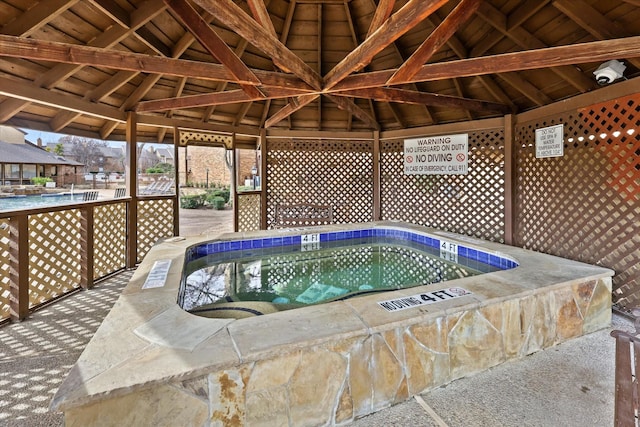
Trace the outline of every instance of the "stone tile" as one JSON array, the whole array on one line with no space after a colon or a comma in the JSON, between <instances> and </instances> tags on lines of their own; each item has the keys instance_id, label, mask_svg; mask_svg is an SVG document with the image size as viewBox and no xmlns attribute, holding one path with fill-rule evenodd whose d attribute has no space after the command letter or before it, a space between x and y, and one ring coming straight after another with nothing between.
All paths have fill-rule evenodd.
<instances>
[{"instance_id":1,"label":"stone tile","mask_svg":"<svg viewBox=\"0 0 640 427\"><path fill-rule=\"evenodd\" d=\"M471 310L461 316L449 333L449 342L451 370L451 379L459 378L494 366L504 361L505 357L502 334L477 310Z\"/></svg>"},{"instance_id":2,"label":"stone tile","mask_svg":"<svg viewBox=\"0 0 640 427\"><path fill-rule=\"evenodd\" d=\"M405 378L403 367L403 361L398 360L385 341L380 335L374 335L372 342L372 355L370 367L368 375L371 377L372 389L372 402L373 410L377 410L391 405L395 403L399 393L399 390Z\"/></svg>"},{"instance_id":3,"label":"stone tile","mask_svg":"<svg viewBox=\"0 0 640 427\"><path fill-rule=\"evenodd\" d=\"M134 329L134 333L148 342L170 348L184 349L190 351L233 321L232 319L211 319L198 316L188 313L177 306L173 305L158 315Z\"/></svg>"},{"instance_id":4,"label":"stone tile","mask_svg":"<svg viewBox=\"0 0 640 427\"><path fill-rule=\"evenodd\" d=\"M346 421L352 420L354 417L354 409L349 382L347 381L344 385L343 389L341 392L340 396L336 410L335 419L335 423L340 424Z\"/></svg>"},{"instance_id":5,"label":"stone tile","mask_svg":"<svg viewBox=\"0 0 640 427\"><path fill-rule=\"evenodd\" d=\"M522 349L522 355L528 355L551 346L555 344L556 328L555 300L551 294L547 293L540 293L522 301L521 306L523 320L526 333Z\"/></svg>"},{"instance_id":6,"label":"stone tile","mask_svg":"<svg viewBox=\"0 0 640 427\"><path fill-rule=\"evenodd\" d=\"M353 414L357 417L371 412L372 408L372 391L373 387L372 380L370 373L370 366L372 355L372 337L369 337L359 344L354 346L349 358L349 382L351 390L351 397L353 404Z\"/></svg>"},{"instance_id":7,"label":"stone tile","mask_svg":"<svg viewBox=\"0 0 640 427\"><path fill-rule=\"evenodd\" d=\"M248 393L285 385L290 381L293 374L300 364L301 357L298 351L288 355L283 355L277 358L260 361L255 363L251 372L247 388Z\"/></svg>"},{"instance_id":8,"label":"stone tile","mask_svg":"<svg viewBox=\"0 0 640 427\"><path fill-rule=\"evenodd\" d=\"M212 426L240 426L244 424L245 420L246 408L244 379L246 367L238 370L232 369L213 373L208 376L209 382L209 389L210 421Z\"/></svg>"},{"instance_id":9,"label":"stone tile","mask_svg":"<svg viewBox=\"0 0 640 427\"><path fill-rule=\"evenodd\" d=\"M578 336L582 334L583 319L572 289L567 287L553 291L556 305L556 316L557 320L556 339L557 342L562 342Z\"/></svg>"},{"instance_id":10,"label":"stone tile","mask_svg":"<svg viewBox=\"0 0 640 427\"><path fill-rule=\"evenodd\" d=\"M287 391L285 386L281 386L274 388L247 393L246 402L246 418L245 422L247 427L284 427L289 426L288 403Z\"/></svg>"},{"instance_id":11,"label":"stone tile","mask_svg":"<svg viewBox=\"0 0 640 427\"><path fill-rule=\"evenodd\" d=\"M365 326L355 313L345 304L341 302L336 302L276 313L265 316L237 320L229 325L228 329L243 360L248 361L269 357L273 355L332 341L341 340L360 335L366 335L367 331Z\"/></svg>"},{"instance_id":12,"label":"stone tile","mask_svg":"<svg viewBox=\"0 0 640 427\"><path fill-rule=\"evenodd\" d=\"M583 333L590 333L608 326L611 324L612 315L611 306L611 297L612 293L611 288L612 286L610 277L605 279L599 279L593 291L589 305L584 315Z\"/></svg>"},{"instance_id":13,"label":"stone tile","mask_svg":"<svg viewBox=\"0 0 640 427\"><path fill-rule=\"evenodd\" d=\"M290 417L292 426L313 426L322 425L332 418L334 411L334 406L346 380L347 368L347 360L338 354L319 349L315 351L303 353L301 362L291 380L289 387Z\"/></svg>"},{"instance_id":14,"label":"stone tile","mask_svg":"<svg viewBox=\"0 0 640 427\"><path fill-rule=\"evenodd\" d=\"M65 412L65 427L79 427L109 425L134 426L148 425L174 427L176 420L190 420L191 425L203 425L208 419L208 406L206 402L180 390L172 385L157 385L152 388L136 392L131 392L124 396L112 398L104 397L98 402L75 409L71 409ZM181 402L177 406L175 402ZM113 420L118 420L116 424Z\"/></svg>"}]
</instances>

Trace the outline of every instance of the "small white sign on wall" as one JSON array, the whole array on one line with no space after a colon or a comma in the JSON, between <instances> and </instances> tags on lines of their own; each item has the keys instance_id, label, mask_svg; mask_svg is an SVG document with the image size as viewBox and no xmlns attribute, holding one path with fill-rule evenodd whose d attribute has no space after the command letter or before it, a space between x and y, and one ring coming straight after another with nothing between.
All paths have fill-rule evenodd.
<instances>
[{"instance_id":1,"label":"small white sign on wall","mask_svg":"<svg viewBox=\"0 0 640 427\"><path fill-rule=\"evenodd\" d=\"M538 129L535 130L536 158L561 157L563 156L564 146L564 124Z\"/></svg>"}]
</instances>

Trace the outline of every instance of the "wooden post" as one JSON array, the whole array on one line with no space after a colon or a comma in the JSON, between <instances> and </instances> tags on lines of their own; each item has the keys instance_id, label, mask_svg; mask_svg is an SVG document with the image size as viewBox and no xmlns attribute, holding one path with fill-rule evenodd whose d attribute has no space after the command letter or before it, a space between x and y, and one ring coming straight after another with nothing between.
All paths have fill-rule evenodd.
<instances>
[{"instance_id":1,"label":"wooden post","mask_svg":"<svg viewBox=\"0 0 640 427\"><path fill-rule=\"evenodd\" d=\"M509 245L514 245L513 239L514 211L513 201L515 197L513 193L515 188L513 181L515 177L514 170L514 147L515 143L514 138L514 119L513 115L506 115L504 122L504 138L505 150L504 154L505 158L504 165L504 204L505 226L504 235L505 243Z\"/></svg>"},{"instance_id":2,"label":"wooden post","mask_svg":"<svg viewBox=\"0 0 640 427\"><path fill-rule=\"evenodd\" d=\"M94 206L92 205L79 209L80 215L80 227L81 225L80 236L81 270L80 284L82 288L89 289L93 287L94 254L93 248L94 232Z\"/></svg>"},{"instance_id":3,"label":"wooden post","mask_svg":"<svg viewBox=\"0 0 640 427\"><path fill-rule=\"evenodd\" d=\"M373 165L372 163L373 170L373 220L377 221L381 219L381 192L380 169L380 131L373 131Z\"/></svg>"},{"instance_id":4,"label":"wooden post","mask_svg":"<svg viewBox=\"0 0 640 427\"><path fill-rule=\"evenodd\" d=\"M267 154L268 156L267 146L266 129L262 128L260 134L261 165L261 172L260 176L261 180L261 229L266 231L267 227L267 187L268 183L267 170Z\"/></svg>"},{"instance_id":5,"label":"wooden post","mask_svg":"<svg viewBox=\"0 0 640 427\"><path fill-rule=\"evenodd\" d=\"M174 127L174 154L175 176L175 193L173 203L174 221L173 225L174 231L174 237L180 234L179 225L180 191L179 166L178 160L179 158L180 131L178 127Z\"/></svg>"},{"instance_id":6,"label":"wooden post","mask_svg":"<svg viewBox=\"0 0 640 427\"><path fill-rule=\"evenodd\" d=\"M29 315L29 251L28 228L28 215L17 215L10 218L8 222L10 235L9 249L10 267L9 275L10 297L10 315L12 320L23 320Z\"/></svg>"},{"instance_id":7,"label":"wooden post","mask_svg":"<svg viewBox=\"0 0 640 427\"><path fill-rule=\"evenodd\" d=\"M239 163L239 154L236 149L235 138L235 134L233 135L232 144L233 161L232 170L232 178L231 182L232 186L233 203L234 219L234 232L238 232L239 228L239 208L238 203L239 199L238 192L238 183L239 181L237 171L237 166Z\"/></svg>"},{"instance_id":8,"label":"wooden post","mask_svg":"<svg viewBox=\"0 0 640 427\"><path fill-rule=\"evenodd\" d=\"M126 186L131 197L128 207L127 224L127 259L126 263L128 269L135 267L137 260L137 206L138 202L137 185L137 116L135 112L128 112L127 116L126 133L126 142L127 146L125 168L125 172Z\"/></svg>"}]
</instances>

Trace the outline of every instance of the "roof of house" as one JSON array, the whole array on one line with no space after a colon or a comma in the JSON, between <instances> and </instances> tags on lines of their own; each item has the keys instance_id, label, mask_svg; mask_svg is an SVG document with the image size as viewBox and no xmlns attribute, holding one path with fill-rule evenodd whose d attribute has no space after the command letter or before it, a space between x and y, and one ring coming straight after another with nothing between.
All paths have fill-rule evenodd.
<instances>
[{"instance_id":1,"label":"roof of house","mask_svg":"<svg viewBox=\"0 0 640 427\"><path fill-rule=\"evenodd\" d=\"M391 132L418 127L496 117L531 110L601 88L594 73L605 61L620 60L601 72L603 81L620 82L640 77L640 9L638 0L566 0L544 1L514 0L273 0L269 1L225 0L178 0L76 1L0 0L0 122L41 130L114 140L125 141L128 112L136 112L136 134L138 142L171 142L174 128L213 130L242 137L259 135L259 128L279 135L285 132Z\"/></svg>"},{"instance_id":2,"label":"roof of house","mask_svg":"<svg viewBox=\"0 0 640 427\"><path fill-rule=\"evenodd\" d=\"M56 155L28 142L21 144L15 144L0 141L0 163L11 164L35 164L58 165L83 166L79 162L68 160L63 157Z\"/></svg>"}]
</instances>

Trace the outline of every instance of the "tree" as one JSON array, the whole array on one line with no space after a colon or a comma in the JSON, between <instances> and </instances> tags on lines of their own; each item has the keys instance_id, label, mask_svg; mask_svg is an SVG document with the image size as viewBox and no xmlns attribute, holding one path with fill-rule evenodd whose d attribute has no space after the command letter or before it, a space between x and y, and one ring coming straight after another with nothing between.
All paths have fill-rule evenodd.
<instances>
[{"instance_id":1,"label":"tree","mask_svg":"<svg viewBox=\"0 0 640 427\"><path fill-rule=\"evenodd\" d=\"M55 146L53 150L54 154L58 155L59 156L64 156L64 145L60 142L58 142Z\"/></svg>"},{"instance_id":2,"label":"tree","mask_svg":"<svg viewBox=\"0 0 640 427\"><path fill-rule=\"evenodd\" d=\"M71 156L84 165L84 173L95 171L104 166L105 158L100 148L108 146L106 142L82 137L68 135L60 138L59 143L70 146L69 155Z\"/></svg>"}]
</instances>

